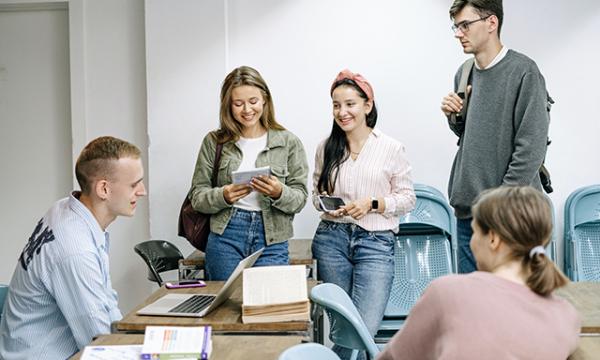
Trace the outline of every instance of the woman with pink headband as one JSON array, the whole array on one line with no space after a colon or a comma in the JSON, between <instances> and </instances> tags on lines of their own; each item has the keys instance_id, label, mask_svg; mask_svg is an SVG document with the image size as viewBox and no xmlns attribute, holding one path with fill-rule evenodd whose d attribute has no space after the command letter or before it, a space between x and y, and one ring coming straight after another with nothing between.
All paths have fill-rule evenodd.
<instances>
[{"instance_id":1,"label":"woman with pink headband","mask_svg":"<svg viewBox=\"0 0 600 360\"><path fill-rule=\"evenodd\" d=\"M377 121L377 116L373 88L365 78L348 70L343 70L335 79L331 87L334 120L330 136L319 144L315 158L313 202L316 208L323 213L313 241L312 252L318 263L318 271L323 281L337 284L349 294L371 333L375 334L380 324L388 300L394 272L394 234L398 229L399 217L414 208L415 198L411 176L411 168L406 158L404 145L374 128ZM318 197L325 194L342 198L345 204L336 210L326 211L321 208ZM351 351L335 345L334 350L344 359L350 356Z\"/></svg>"}]
</instances>

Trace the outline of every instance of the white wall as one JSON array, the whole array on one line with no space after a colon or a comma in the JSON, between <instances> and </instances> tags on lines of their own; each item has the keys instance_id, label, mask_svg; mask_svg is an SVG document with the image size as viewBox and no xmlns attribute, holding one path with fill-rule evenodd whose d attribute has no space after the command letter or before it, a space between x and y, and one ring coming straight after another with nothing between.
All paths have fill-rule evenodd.
<instances>
[{"instance_id":1,"label":"white wall","mask_svg":"<svg viewBox=\"0 0 600 360\"><path fill-rule=\"evenodd\" d=\"M373 83L380 119L377 126L406 144L415 181L432 185L445 192L456 143L439 109L441 98L451 90L454 73L465 57L451 31L448 10L451 1L375 2L366 7L364 1L350 0L320 1L232 0L221 3L186 1L146 0L147 27L149 161L151 175L150 230L153 237L172 239L187 249L185 241L176 237L177 213L182 199L189 187L197 152L203 135L218 126L218 98L221 81L230 70L239 65L252 65L260 71L270 86L280 122L301 138L307 151L312 171L315 148L319 140L327 136L331 128L330 83L340 69L347 67L366 76ZM557 209L559 231L562 231L562 208L569 193L580 186L600 182L600 165L590 157L599 153L600 122L595 110L599 95L596 84L600 81L600 72L595 64L600 55L597 40L600 34L600 4L592 0L579 1L576 6L561 2L506 0L504 4L506 17L502 38L506 45L535 59L547 80L548 89L557 102L552 112L551 136L553 143L549 150L547 163L552 173L555 191L551 196ZM295 237L312 237L318 220L316 212L309 203L295 221Z\"/></svg>"},{"instance_id":2,"label":"white wall","mask_svg":"<svg viewBox=\"0 0 600 360\"><path fill-rule=\"evenodd\" d=\"M11 10L0 5L0 143L2 147L0 154L0 195L3 205L0 209L0 225L3 235L0 268L0 283L8 284L18 259L35 226L50 204L58 198L66 195L71 187L71 151L70 138L71 132L69 90L69 56L68 13L65 6L45 10L15 9Z\"/></svg>"},{"instance_id":3,"label":"white wall","mask_svg":"<svg viewBox=\"0 0 600 360\"><path fill-rule=\"evenodd\" d=\"M189 185L198 148L204 134L218 125L218 94L221 81L233 67L245 64L257 67L271 86L279 120L303 139L311 163L317 141L327 135L331 125L329 86L332 79L343 66L361 72L373 83L381 116L378 127L404 141L413 164L415 181L427 183L444 190L456 143L449 132L438 109L441 98L450 89L454 72L464 57L452 37L447 11L450 1L376 2L343 1L275 0L234 1L146 0L146 10L141 0L69 0L72 138L74 158L89 140L108 133L139 144L148 160L149 199L141 202L133 219L119 219L109 228L112 240L111 272L122 310L128 311L151 291L143 263L132 251L133 245L151 236L174 240L183 247L186 241L176 238L177 211ZM600 72L596 63L600 53L597 43L600 33L600 4L592 0L582 0L577 3L505 0L506 20L502 38L508 46L524 52L536 60L547 80L549 90L557 101L554 109L548 160L556 190L552 197L559 212L559 223L562 227L562 207L568 193L580 186L600 182L600 168L598 164L600 124L595 105L599 103ZM296 221L296 237L311 237L317 222L316 213L309 204ZM16 259L1 252L0 262L16 264ZM36 205L45 209L51 204L45 202ZM0 143L2 152L13 150ZM149 86L146 104L146 78ZM17 2L0 0L0 4ZM151 207L149 224L148 200Z\"/></svg>"},{"instance_id":4,"label":"white wall","mask_svg":"<svg viewBox=\"0 0 600 360\"><path fill-rule=\"evenodd\" d=\"M70 182L76 158L83 147L92 139L104 135L113 135L135 143L142 149L144 161L147 169L146 108L144 25L144 5L142 0L68 0L69 24L67 38L69 42L71 93L61 94L71 97L71 134L65 138L72 150L72 160L67 153L68 160L66 178ZM121 311L127 312L145 298L152 290L152 284L146 280L146 266L132 250L135 244L148 238L148 199L139 202L136 216L132 219L119 217L108 229L111 235L111 272L113 285L119 294ZM9 270L0 274L0 282L8 282L16 263L14 255L5 251L5 242L10 241L21 241L21 249L32 230L32 226L18 239L3 239L0 260ZM12 190L14 194L46 193L51 182L39 180L35 186L24 184L16 185ZM39 210L36 217L41 217L54 200L40 195L30 206ZM0 0L0 5L19 6L29 3L42 3L41 8L48 4L61 3L57 1L23 1ZM14 159L17 149L4 140L0 146L3 154L12 153ZM28 155L34 156L39 149L31 146L24 149L23 162ZM12 202L3 202L3 210L12 210ZM64 159L56 157L55 161L58 165ZM24 98L23 102L31 106L32 102ZM41 116L37 121L41 124L45 119ZM4 131L5 119L0 119ZM68 188L60 197L67 196ZM51 102L52 98L42 100Z\"/></svg>"},{"instance_id":5,"label":"white wall","mask_svg":"<svg viewBox=\"0 0 600 360\"><path fill-rule=\"evenodd\" d=\"M99 136L110 135L125 139L140 147L146 170L145 182L148 183L146 107L145 52L144 29L144 3L140 0L85 0L83 4L83 29L84 33L83 46L84 68L85 114L84 120L85 138L82 145ZM142 260L133 250L134 245L149 238L148 211L148 199L139 202L136 214L133 218L118 218L108 229L111 235L110 259L112 283L119 296L119 304L122 311L127 312L142 301L152 290L152 285L146 278L146 267ZM82 151L80 146L75 152Z\"/></svg>"}]
</instances>

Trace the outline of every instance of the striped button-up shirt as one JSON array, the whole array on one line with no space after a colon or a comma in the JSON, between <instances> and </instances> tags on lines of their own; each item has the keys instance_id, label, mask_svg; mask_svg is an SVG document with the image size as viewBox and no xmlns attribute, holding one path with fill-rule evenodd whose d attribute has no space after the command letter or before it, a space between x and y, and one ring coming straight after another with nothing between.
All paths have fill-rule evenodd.
<instances>
[{"instance_id":1,"label":"striped button-up shirt","mask_svg":"<svg viewBox=\"0 0 600 360\"><path fill-rule=\"evenodd\" d=\"M339 175L335 183L335 189L333 193L328 195L341 197L346 203L356 200L374 197L384 199L385 205L384 213L371 212L357 221L349 216L337 218L324 213L320 217L325 220L349 223L354 223L369 231L376 231L389 230L398 231L400 216L412 210L416 202L411 175L411 167L406 158L404 146L398 141L384 134L377 129L373 129L355 161L350 157L339 166ZM315 158L315 170L313 176L313 204L320 211L317 184L322 171L325 140L319 144Z\"/></svg>"},{"instance_id":2,"label":"striped button-up shirt","mask_svg":"<svg viewBox=\"0 0 600 360\"><path fill-rule=\"evenodd\" d=\"M90 211L74 195L58 201L37 224L19 259L11 281L0 324L0 358L5 360L22 359L66 359L91 342L93 337L99 334L110 333L111 322L121 319L116 293L112 288L109 272L109 234L103 231Z\"/></svg>"}]
</instances>

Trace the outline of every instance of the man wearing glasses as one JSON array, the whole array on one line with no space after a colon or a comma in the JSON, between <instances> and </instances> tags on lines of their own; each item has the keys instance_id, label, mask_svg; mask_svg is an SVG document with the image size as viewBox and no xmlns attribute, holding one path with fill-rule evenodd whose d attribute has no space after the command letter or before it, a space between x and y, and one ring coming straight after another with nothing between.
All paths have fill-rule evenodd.
<instances>
[{"instance_id":1,"label":"man wearing glasses","mask_svg":"<svg viewBox=\"0 0 600 360\"><path fill-rule=\"evenodd\" d=\"M470 74L467 90L468 108L463 124L451 120L451 115L461 112L464 100L456 94L463 70L459 68L455 76L454 91L443 98L441 109L448 118L451 130L459 137L458 149L450 176L448 189L450 202L458 219L458 269L461 274L476 271L476 263L469 246L472 230L470 225L472 217L470 207L479 193L486 189L504 185L530 185L542 189L538 171L545 156L549 120L546 108L547 100L545 81L534 61L522 54L507 48L499 41L503 18L502 0L455 0L449 11L455 38L459 40L465 54L474 54L474 65Z\"/></svg>"}]
</instances>

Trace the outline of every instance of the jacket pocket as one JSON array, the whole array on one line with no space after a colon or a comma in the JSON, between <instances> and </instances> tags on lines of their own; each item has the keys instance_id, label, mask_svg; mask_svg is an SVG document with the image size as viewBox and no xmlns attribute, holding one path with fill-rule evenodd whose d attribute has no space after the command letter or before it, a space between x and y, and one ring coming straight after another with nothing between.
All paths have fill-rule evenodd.
<instances>
[{"instance_id":1,"label":"jacket pocket","mask_svg":"<svg viewBox=\"0 0 600 360\"><path fill-rule=\"evenodd\" d=\"M230 167L230 160L228 159L221 159L219 166L217 180L217 186L223 186L231 183L231 173L232 171ZM212 172L210 176L212 177ZM212 179L211 177L211 181L212 183Z\"/></svg>"},{"instance_id":2,"label":"jacket pocket","mask_svg":"<svg viewBox=\"0 0 600 360\"><path fill-rule=\"evenodd\" d=\"M276 165L272 165L271 168L271 173L281 181L281 183L285 184L285 181L290 173L288 172L287 167L288 166Z\"/></svg>"},{"instance_id":3,"label":"jacket pocket","mask_svg":"<svg viewBox=\"0 0 600 360\"><path fill-rule=\"evenodd\" d=\"M273 175L277 177L280 181L281 182L285 184L285 181L289 175L288 171L287 166L281 165L272 165L271 167L271 171Z\"/></svg>"}]
</instances>

